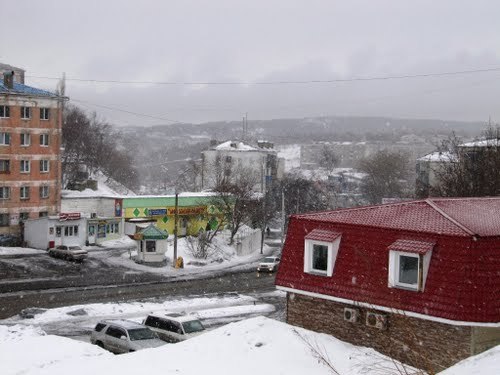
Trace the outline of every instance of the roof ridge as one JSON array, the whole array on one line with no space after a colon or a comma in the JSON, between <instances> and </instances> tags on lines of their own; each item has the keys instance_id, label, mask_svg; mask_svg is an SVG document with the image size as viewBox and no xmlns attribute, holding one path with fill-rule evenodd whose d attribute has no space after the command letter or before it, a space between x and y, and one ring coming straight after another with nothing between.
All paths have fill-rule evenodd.
<instances>
[{"instance_id":1,"label":"roof ridge","mask_svg":"<svg viewBox=\"0 0 500 375\"><path fill-rule=\"evenodd\" d=\"M422 199L417 199L409 201L403 201L391 203L382 204L378 204L366 206L362 206L345 208L339 208L331 210L318 211L293 215L296 216L316 216L319 214L335 212L340 212L338 211L346 212L366 210L375 209L385 208L386 207L399 206L411 204L423 203L426 201Z\"/></svg>"},{"instance_id":2,"label":"roof ridge","mask_svg":"<svg viewBox=\"0 0 500 375\"><path fill-rule=\"evenodd\" d=\"M441 215L448 220L459 227L461 229L472 236L476 236L478 235L457 220L453 218L445 212L439 207L437 205L435 202L433 202L431 198L427 198L426 200L425 198L425 202Z\"/></svg>"}]
</instances>

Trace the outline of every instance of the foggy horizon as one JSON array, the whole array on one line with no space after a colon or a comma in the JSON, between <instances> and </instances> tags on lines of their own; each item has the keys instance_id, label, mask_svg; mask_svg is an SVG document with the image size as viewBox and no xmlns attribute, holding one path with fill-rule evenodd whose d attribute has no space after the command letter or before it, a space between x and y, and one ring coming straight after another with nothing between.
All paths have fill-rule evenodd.
<instances>
[{"instance_id":1,"label":"foggy horizon","mask_svg":"<svg viewBox=\"0 0 500 375\"><path fill-rule=\"evenodd\" d=\"M147 126L177 123L201 123L217 121L240 121L246 112L250 121L259 120L331 116L381 117L456 121L500 122L500 108L496 102L500 89L496 81L500 76L500 35L495 28L495 16L500 10L500 4L492 0L463 4L450 1L434 2L354 1L350 2L298 1L252 2L236 3L226 0L207 3L192 1L137 1L119 2L76 1L69 3L52 0L44 2L20 1L9 7L10 16L3 19L0 25L3 49L0 53L0 62L26 69L26 85L55 90L59 77L66 73L66 93L71 103L98 114L102 118L116 126ZM327 82L288 83L292 81L321 81L395 77L412 76L407 78ZM215 82L219 84L191 84L194 82ZM465 71L477 71L465 74L445 74ZM133 83L129 81L154 82L159 84ZM92 80L83 83L72 79Z\"/></svg>"}]
</instances>

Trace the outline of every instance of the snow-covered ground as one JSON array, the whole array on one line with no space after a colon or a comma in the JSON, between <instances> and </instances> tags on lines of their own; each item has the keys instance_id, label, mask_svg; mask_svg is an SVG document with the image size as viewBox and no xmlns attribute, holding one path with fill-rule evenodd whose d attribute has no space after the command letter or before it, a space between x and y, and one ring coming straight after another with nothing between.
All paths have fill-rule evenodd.
<instances>
[{"instance_id":1,"label":"snow-covered ground","mask_svg":"<svg viewBox=\"0 0 500 375\"><path fill-rule=\"evenodd\" d=\"M206 259L202 258L196 258L193 254L190 238L179 238L177 245L177 256L183 257L184 263L184 269L176 269L172 267L173 251L173 239L169 237L168 244L168 249L166 253L167 261L165 266L159 267L153 267L148 265L136 263L133 259L137 255L135 249L135 242L125 237L119 240L103 242L102 247L87 247L89 251L108 249L124 249L129 248L129 251L121 251L121 253L101 251L97 251L90 255L101 258L106 263L125 267L138 272L146 272L165 275L166 276L193 277L221 271L236 271L247 270L255 268L258 261L262 258L274 252L279 252L280 248L264 245L263 254L260 254L259 249L248 255L242 256L238 256L233 246L227 245L228 237L222 233L213 239L213 247L210 251Z\"/></svg>"},{"instance_id":2,"label":"snow-covered ground","mask_svg":"<svg viewBox=\"0 0 500 375\"><path fill-rule=\"evenodd\" d=\"M0 256L13 255L30 255L43 254L47 252L44 250L40 250L31 248L15 247L0 247Z\"/></svg>"},{"instance_id":3,"label":"snow-covered ground","mask_svg":"<svg viewBox=\"0 0 500 375\"><path fill-rule=\"evenodd\" d=\"M187 374L226 374L253 375L257 373L272 374L331 374L333 367L339 374L374 374L397 373L401 365L371 349L350 345L328 335L316 333L263 317L255 317L215 329L195 338L176 344L167 344L159 348L142 350L138 352L115 356L104 350L86 343L51 335L45 335L35 328L28 328L18 325L7 327L0 326L0 361L3 375L18 374L86 374ZM412 369L406 368L408 374L415 373Z\"/></svg>"}]
</instances>

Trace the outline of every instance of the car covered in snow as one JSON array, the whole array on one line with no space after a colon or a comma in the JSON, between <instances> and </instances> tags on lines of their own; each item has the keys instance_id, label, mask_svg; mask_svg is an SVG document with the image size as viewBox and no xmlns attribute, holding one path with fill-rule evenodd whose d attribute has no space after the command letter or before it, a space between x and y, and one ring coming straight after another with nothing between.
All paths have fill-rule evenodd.
<instances>
[{"instance_id":1,"label":"car covered in snow","mask_svg":"<svg viewBox=\"0 0 500 375\"><path fill-rule=\"evenodd\" d=\"M166 343L159 339L155 332L143 325L138 323L126 320L110 320L108 321L100 321L95 327L91 334L90 340L92 344L95 344L116 354L131 352L143 349L162 346Z\"/></svg>"},{"instance_id":2,"label":"car covered in snow","mask_svg":"<svg viewBox=\"0 0 500 375\"><path fill-rule=\"evenodd\" d=\"M261 260L257 268L258 273L259 272L272 272L276 271L278 267L280 262L280 258L275 256L271 256L265 258Z\"/></svg>"},{"instance_id":3,"label":"car covered in snow","mask_svg":"<svg viewBox=\"0 0 500 375\"><path fill-rule=\"evenodd\" d=\"M78 261L83 261L87 257L88 253L85 249L84 251L80 246L71 246L61 245L54 248L48 250L48 254L53 257L69 260Z\"/></svg>"},{"instance_id":4,"label":"car covered in snow","mask_svg":"<svg viewBox=\"0 0 500 375\"><path fill-rule=\"evenodd\" d=\"M147 326L157 333L160 338L161 339L168 342L180 342L198 335L204 332L205 328L199 319L193 316L176 313L168 313L164 314L150 314L144 319L143 324Z\"/></svg>"}]
</instances>

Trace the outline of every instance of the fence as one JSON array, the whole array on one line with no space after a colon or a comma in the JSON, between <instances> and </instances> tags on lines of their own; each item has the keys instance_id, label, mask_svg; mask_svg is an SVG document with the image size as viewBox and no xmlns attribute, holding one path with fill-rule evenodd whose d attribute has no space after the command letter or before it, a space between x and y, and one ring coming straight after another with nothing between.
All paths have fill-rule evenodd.
<instances>
[{"instance_id":1,"label":"fence","mask_svg":"<svg viewBox=\"0 0 500 375\"><path fill-rule=\"evenodd\" d=\"M238 256L248 255L257 251L260 251L261 245L262 236L261 229L256 229L246 228L239 231L239 233L235 235L233 244L236 250ZM230 236L230 231L224 231L223 235L225 239L229 240Z\"/></svg>"}]
</instances>

